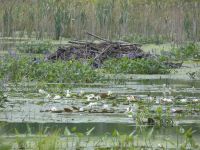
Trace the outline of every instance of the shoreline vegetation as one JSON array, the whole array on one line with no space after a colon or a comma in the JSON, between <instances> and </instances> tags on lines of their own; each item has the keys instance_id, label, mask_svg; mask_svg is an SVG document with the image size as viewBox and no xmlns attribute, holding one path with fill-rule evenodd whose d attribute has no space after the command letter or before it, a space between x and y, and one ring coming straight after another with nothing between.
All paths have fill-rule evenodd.
<instances>
[{"instance_id":1,"label":"shoreline vegetation","mask_svg":"<svg viewBox=\"0 0 200 150\"><path fill-rule=\"evenodd\" d=\"M142 43L154 43L161 44L164 42L170 42L181 43L185 41L199 41L200 37L200 30L198 27L199 23L200 3L198 0L187 1L179 0L173 0L163 1L153 0L149 1L143 0L105 0L83 1L78 0L72 1L69 0L65 1L58 1L40 0L26 1L19 0L15 1L0 1L0 21L1 37L34 37L37 39L59 39L62 37L70 39L86 39L84 31L88 31L97 35L110 39L125 39L131 42Z\"/></svg>"}]
</instances>

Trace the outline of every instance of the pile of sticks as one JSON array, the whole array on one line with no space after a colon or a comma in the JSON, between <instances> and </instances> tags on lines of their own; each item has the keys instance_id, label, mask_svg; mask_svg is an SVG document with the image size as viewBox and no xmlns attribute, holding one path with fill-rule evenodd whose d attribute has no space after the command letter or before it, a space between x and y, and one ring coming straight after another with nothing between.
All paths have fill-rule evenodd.
<instances>
[{"instance_id":1,"label":"pile of sticks","mask_svg":"<svg viewBox=\"0 0 200 150\"><path fill-rule=\"evenodd\" d=\"M75 60L86 59L93 59L94 63L92 64L96 67L100 67L105 60L109 58L118 58L127 57L131 59L142 58L146 58L150 56L150 54L146 53L141 49L141 45L137 44L134 44L120 41L116 42L108 40L87 32L88 35L96 38L100 41L96 42L78 41L69 41L70 45L62 47L59 47L55 53L49 55L46 59L49 60L55 60L59 59L66 60L77 59Z\"/></svg>"}]
</instances>

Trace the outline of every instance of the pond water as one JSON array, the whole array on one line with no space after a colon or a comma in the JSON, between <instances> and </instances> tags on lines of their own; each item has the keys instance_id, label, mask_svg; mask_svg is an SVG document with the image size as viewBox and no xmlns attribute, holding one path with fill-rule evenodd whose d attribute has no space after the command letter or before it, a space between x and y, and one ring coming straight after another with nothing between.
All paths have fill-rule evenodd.
<instances>
[{"instance_id":1,"label":"pond water","mask_svg":"<svg viewBox=\"0 0 200 150\"><path fill-rule=\"evenodd\" d=\"M124 85L111 85L107 84L99 86L98 84L76 85L71 91L71 93L80 93L81 90L88 94L92 93L96 95L107 92L111 90L114 96L112 99L103 98L100 100L93 100L89 103L85 97L71 97L67 98L64 96L57 100L49 99L44 95L39 94L36 86L32 85L28 85L22 86L18 85L17 87L9 85L5 87L7 89L8 101L4 103L3 108L1 108L0 117L0 121L13 122L40 122L75 123L95 122L116 123L133 123L133 119L128 117L124 113L131 103L127 103L126 96L133 95L142 101L147 101L149 96L153 97L156 99L162 99L163 97L167 97L175 99L187 99L189 103L194 99L198 99L200 95L200 81L165 79L145 79L143 80L135 80L129 81ZM94 111L93 112L84 111L80 112L62 112L54 113L47 111L54 107L58 110L64 110L64 108L73 106L79 108L88 106L91 103L95 105L91 107L93 107ZM102 109L103 105L107 105L112 111L111 113L107 112L96 112L94 110ZM180 105L176 103L170 106L173 108L179 108L186 109L186 106L183 104ZM152 104L152 109L156 108L157 104ZM193 116L197 116L198 114L193 114Z\"/></svg>"},{"instance_id":2,"label":"pond water","mask_svg":"<svg viewBox=\"0 0 200 150\"><path fill-rule=\"evenodd\" d=\"M166 78L161 75L157 79L153 76L148 79L129 79L125 85L115 84L97 84L99 83L91 84L78 84L71 89L71 93L79 93L81 90L87 93L92 93L97 95L101 93L105 93L108 91L112 91L113 95L115 95L114 99L102 99L98 101L94 101L94 103L98 103L94 107L94 109L101 109L105 103L108 107L113 109L113 113L101 112L68 112L53 113L46 111L55 106L58 110L62 110L66 107L70 106L82 107L87 106L89 102L85 98L81 97L71 97L69 98L63 97L58 100L48 99L44 96L39 94L37 88L34 84L18 85L17 87L13 85L4 85L7 91L8 98L8 102L5 103L1 109L0 116L0 121L11 122L19 122L23 123L25 122L52 123L75 123L79 124L84 123L122 123L122 125L125 123L134 123L133 118L130 118L124 113L130 104L126 103L126 97L129 95L133 95L144 101L148 99L149 96L155 97L158 99L164 97L170 97L178 99L188 99L188 101L196 98L198 99L200 95L200 81L187 79L186 80L180 79ZM191 119L191 122L198 122L198 113L191 116L195 116L195 119ZM172 104L172 107L176 108L178 107L185 108L185 105ZM182 122L188 122L188 118L186 115ZM116 106L112 104L115 102ZM156 106L156 104L151 107Z\"/></svg>"}]
</instances>

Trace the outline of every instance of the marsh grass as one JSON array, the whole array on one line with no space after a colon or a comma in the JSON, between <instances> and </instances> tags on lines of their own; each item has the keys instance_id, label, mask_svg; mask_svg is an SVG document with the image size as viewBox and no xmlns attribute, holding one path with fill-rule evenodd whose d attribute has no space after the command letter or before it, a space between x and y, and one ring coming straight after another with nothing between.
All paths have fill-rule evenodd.
<instances>
[{"instance_id":1,"label":"marsh grass","mask_svg":"<svg viewBox=\"0 0 200 150\"><path fill-rule=\"evenodd\" d=\"M4 138L0 136L0 150L10 150L12 146L11 145L10 143L5 140L7 139L4 139ZM1 129L7 124L3 123L0 123L0 134L2 134L3 130L2 132Z\"/></svg>"},{"instance_id":2,"label":"marsh grass","mask_svg":"<svg viewBox=\"0 0 200 150\"><path fill-rule=\"evenodd\" d=\"M199 60L200 58L200 46L196 43L193 42L191 43L192 42L181 45L183 46L177 47L172 48L172 56L173 54L175 58L179 60L188 60L192 59L196 60L194 59Z\"/></svg>"},{"instance_id":3,"label":"marsh grass","mask_svg":"<svg viewBox=\"0 0 200 150\"><path fill-rule=\"evenodd\" d=\"M16 48L19 52L26 53L41 54L49 53L53 47L53 45L51 41L47 40L31 40L27 41L17 44Z\"/></svg>"},{"instance_id":4,"label":"marsh grass","mask_svg":"<svg viewBox=\"0 0 200 150\"><path fill-rule=\"evenodd\" d=\"M59 144L59 133L58 131L54 133L53 134L46 137L40 138L40 140L36 142L36 145L37 149L42 150L48 150L46 149L51 150L56 150L58 148Z\"/></svg>"},{"instance_id":5,"label":"marsh grass","mask_svg":"<svg viewBox=\"0 0 200 150\"><path fill-rule=\"evenodd\" d=\"M159 141L162 143L155 143L156 138L154 135L156 132L156 128L154 127L141 126L138 131L133 131L132 133L128 134L122 134L120 133L116 130L113 131L112 135L105 135L102 137L95 137L88 135L84 133L80 133L74 130L72 134L70 130L70 134L66 135L64 136L66 137L61 136L60 132L56 131L54 133L47 135L40 134L39 137L41 137L31 141L33 143L28 146L29 140L26 140L26 138L22 138L20 143L16 138L16 142L18 146L23 145L23 149L32 148L42 150L50 149L51 150L61 149L65 148L76 149L92 148L97 149L135 149L148 148L152 149L159 148L165 149L172 148L184 149L193 148L197 149L200 147L199 146L195 141L192 135L195 131L191 129L185 130L180 126L177 129L176 136L177 134L177 140L176 142L173 140L166 137L163 137L163 141L160 139Z\"/></svg>"},{"instance_id":6,"label":"marsh grass","mask_svg":"<svg viewBox=\"0 0 200 150\"><path fill-rule=\"evenodd\" d=\"M186 40L199 40L199 28L197 28L199 24L199 0L194 0L189 2L177 0L171 1L161 1L153 0L149 1L143 0L94 0L86 1L80 0L68 1L51 1L47 0L39 1L18 1L0 1L0 22L3 22L0 26L2 30L2 36L18 36L22 37L26 36L31 37L36 37L38 40L46 37L51 38L58 39L62 37L74 38L78 39L84 37L84 30L89 30L94 33L101 35L108 38L116 38L127 36L137 36L139 39L152 42L160 42L160 37L165 37L171 41L180 42ZM149 41L153 36L155 39Z\"/></svg>"}]
</instances>

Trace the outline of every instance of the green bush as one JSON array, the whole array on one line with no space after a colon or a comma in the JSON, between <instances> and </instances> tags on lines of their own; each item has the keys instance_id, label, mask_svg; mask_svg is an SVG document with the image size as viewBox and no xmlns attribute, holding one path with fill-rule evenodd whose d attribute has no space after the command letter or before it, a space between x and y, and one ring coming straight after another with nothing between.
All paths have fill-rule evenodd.
<instances>
[{"instance_id":1,"label":"green bush","mask_svg":"<svg viewBox=\"0 0 200 150\"><path fill-rule=\"evenodd\" d=\"M162 63L156 60L152 59L136 59L122 58L120 59L112 59L105 61L103 67L107 72L112 73L120 73L137 74L165 74L170 72L169 68L166 67L162 65Z\"/></svg>"},{"instance_id":2,"label":"green bush","mask_svg":"<svg viewBox=\"0 0 200 150\"><path fill-rule=\"evenodd\" d=\"M26 41L17 45L17 50L21 52L28 53L44 54L45 53L49 51L53 48L53 44L49 41L43 40L45 41L37 40L32 40L34 41L30 40L32 41Z\"/></svg>"},{"instance_id":3,"label":"green bush","mask_svg":"<svg viewBox=\"0 0 200 150\"><path fill-rule=\"evenodd\" d=\"M197 44L193 43L189 43L189 44L184 45L178 48L174 48L172 49L172 53L175 57L177 59L188 59L192 58L196 59L200 59L200 48Z\"/></svg>"},{"instance_id":4,"label":"green bush","mask_svg":"<svg viewBox=\"0 0 200 150\"><path fill-rule=\"evenodd\" d=\"M85 64L79 61L74 60L68 61L63 61L59 60L54 62L51 62L40 60L37 62L33 61L33 59L29 57L14 58L8 57L3 57L5 58L0 60L0 77L2 78L6 77L11 81L13 81L18 82L23 80L34 81L42 81L52 83L84 82L93 82L98 79L98 77L96 71L92 68L90 64L86 63Z\"/></svg>"}]
</instances>

